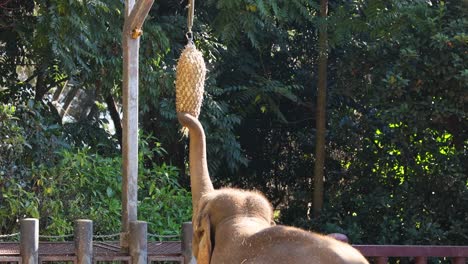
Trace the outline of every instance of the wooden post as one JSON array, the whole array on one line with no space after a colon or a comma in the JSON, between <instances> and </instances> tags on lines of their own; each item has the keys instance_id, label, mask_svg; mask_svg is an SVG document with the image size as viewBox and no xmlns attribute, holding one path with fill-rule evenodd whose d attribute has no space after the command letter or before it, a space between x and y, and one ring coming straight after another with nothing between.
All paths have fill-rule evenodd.
<instances>
[{"instance_id":1,"label":"wooden post","mask_svg":"<svg viewBox=\"0 0 468 264\"><path fill-rule=\"evenodd\" d=\"M415 264L426 264L427 262L427 257L423 257L419 256L420 257L415 257Z\"/></svg>"},{"instance_id":2,"label":"wooden post","mask_svg":"<svg viewBox=\"0 0 468 264\"><path fill-rule=\"evenodd\" d=\"M388 258L386 257L380 256L382 257L376 257L375 259L375 263L378 264L387 264L388 262Z\"/></svg>"},{"instance_id":3,"label":"wooden post","mask_svg":"<svg viewBox=\"0 0 468 264\"><path fill-rule=\"evenodd\" d=\"M184 264L194 263L190 261L194 258L193 256L192 249L192 245L193 229L192 222L184 222L182 226L182 246L181 244L182 249L182 253L184 260Z\"/></svg>"},{"instance_id":4,"label":"wooden post","mask_svg":"<svg viewBox=\"0 0 468 264\"><path fill-rule=\"evenodd\" d=\"M466 264L466 258L462 257L456 257L452 258L452 264Z\"/></svg>"},{"instance_id":5,"label":"wooden post","mask_svg":"<svg viewBox=\"0 0 468 264\"><path fill-rule=\"evenodd\" d=\"M128 251L129 246L128 241L130 222L137 220L137 196L138 188L137 184L138 172L138 113L139 109L138 105L139 63L139 48L140 36L142 33L141 28L146 17L150 10L154 0L140 0L135 3L135 0L126 0L125 13L125 19L122 38L123 56L123 131L122 148L123 161L122 204L122 229L120 239L120 243L123 251Z\"/></svg>"},{"instance_id":6,"label":"wooden post","mask_svg":"<svg viewBox=\"0 0 468 264\"><path fill-rule=\"evenodd\" d=\"M75 221L74 237L75 243L75 254L77 258L77 264L93 264L93 222L90 220L81 219Z\"/></svg>"},{"instance_id":7,"label":"wooden post","mask_svg":"<svg viewBox=\"0 0 468 264\"><path fill-rule=\"evenodd\" d=\"M129 252L132 260L132 264L147 264L147 223L143 221L131 221L130 224L130 230L129 234L130 236Z\"/></svg>"},{"instance_id":8,"label":"wooden post","mask_svg":"<svg viewBox=\"0 0 468 264\"><path fill-rule=\"evenodd\" d=\"M39 223L38 219L31 218L27 218L20 221L20 252L23 264L38 264L39 235Z\"/></svg>"}]
</instances>

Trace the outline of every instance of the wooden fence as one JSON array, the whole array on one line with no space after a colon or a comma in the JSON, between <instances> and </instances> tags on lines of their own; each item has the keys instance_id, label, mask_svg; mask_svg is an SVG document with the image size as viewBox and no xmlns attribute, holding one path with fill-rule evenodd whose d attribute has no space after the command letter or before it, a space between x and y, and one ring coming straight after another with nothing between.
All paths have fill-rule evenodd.
<instances>
[{"instance_id":1,"label":"wooden fence","mask_svg":"<svg viewBox=\"0 0 468 264\"><path fill-rule=\"evenodd\" d=\"M173 242L147 242L146 223L139 221L130 223L130 247L128 251L123 251L118 241L112 242L99 242L93 241L93 233L92 220L79 220L75 221L74 242L39 242L38 219L23 219L20 223L20 242L0 242L0 263L35 264L49 262L67 262L81 264L87 264L107 262L146 263L152 263L162 261L170 261L188 264L192 257L191 247L192 231L191 223L184 223L181 232L181 241ZM427 246L405 245L353 245L373 263L378 264L388 263L389 258L409 259L409 263L420 264L428 263L428 259L432 257L445 258L450 260L452 264L466 264L468 259L468 246ZM337 238L346 236L335 234Z\"/></svg>"},{"instance_id":2,"label":"wooden fence","mask_svg":"<svg viewBox=\"0 0 468 264\"><path fill-rule=\"evenodd\" d=\"M88 264L106 262L122 262L138 264L162 261L172 261L182 263L189 263L192 255L191 249L192 227L191 223L184 223L181 232L181 241L173 242L147 242L148 235L146 222L138 221L130 222L129 242L129 246L128 250L124 250L118 241L104 242L93 241L93 224L91 220L78 220L75 222L74 235L74 241L68 242L49 242L39 241L39 223L37 219L24 219L20 221L20 242L0 242L0 263L35 264L49 262L67 262L81 264Z\"/></svg>"},{"instance_id":3,"label":"wooden fence","mask_svg":"<svg viewBox=\"0 0 468 264\"><path fill-rule=\"evenodd\" d=\"M468 246L429 246L407 245L354 245L363 255L370 260L372 260L377 264L387 264L390 257L397 257L401 259L405 258L412 260L411 263L418 264L423 264L428 263L428 259L431 257L446 258L450 260L452 264L466 264L468 257Z\"/></svg>"}]
</instances>

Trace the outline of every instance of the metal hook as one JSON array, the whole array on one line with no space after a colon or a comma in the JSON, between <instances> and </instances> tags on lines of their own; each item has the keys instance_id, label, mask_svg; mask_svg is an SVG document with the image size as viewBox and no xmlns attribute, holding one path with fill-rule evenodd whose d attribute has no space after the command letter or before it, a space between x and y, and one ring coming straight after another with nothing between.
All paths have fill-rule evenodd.
<instances>
[{"instance_id":1,"label":"metal hook","mask_svg":"<svg viewBox=\"0 0 468 264\"><path fill-rule=\"evenodd\" d=\"M186 34L186 37L189 44L193 44L193 35L192 30L194 15L194 10L195 0L189 0L188 7L187 23L188 31Z\"/></svg>"},{"instance_id":2,"label":"metal hook","mask_svg":"<svg viewBox=\"0 0 468 264\"><path fill-rule=\"evenodd\" d=\"M192 31L188 31L186 34L186 39L187 37L188 44L192 44L193 42L193 33Z\"/></svg>"}]
</instances>

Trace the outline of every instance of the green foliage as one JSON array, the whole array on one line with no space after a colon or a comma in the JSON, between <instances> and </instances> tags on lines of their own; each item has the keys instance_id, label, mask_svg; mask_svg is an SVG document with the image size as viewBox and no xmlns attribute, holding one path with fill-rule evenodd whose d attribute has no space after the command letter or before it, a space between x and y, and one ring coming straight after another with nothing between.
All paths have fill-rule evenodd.
<instances>
[{"instance_id":1,"label":"green foliage","mask_svg":"<svg viewBox=\"0 0 468 264\"><path fill-rule=\"evenodd\" d=\"M179 234L183 222L191 221L192 211L192 206L190 193L179 185L179 169L173 166L164 163L160 164L153 162L155 156L162 156L167 154L160 144L153 147L148 147L148 142L154 142L155 138L151 136L147 136L140 140L139 171L139 202L138 206L139 214L139 218L148 222L148 228L150 233L164 235L168 235Z\"/></svg>"},{"instance_id":2,"label":"green foliage","mask_svg":"<svg viewBox=\"0 0 468 264\"><path fill-rule=\"evenodd\" d=\"M57 152L61 149L66 149L68 146L64 140L63 134L59 126L55 123L53 118L47 115L48 111L44 105L34 103L31 99L25 104L0 104L0 191L0 214L1 218L0 223L0 230L4 230L12 227L18 218L23 216L23 214L38 217L39 213L38 204L41 200L35 195L39 187L37 179L34 175L36 165L47 167L52 166L59 161L59 156Z\"/></svg>"},{"instance_id":3,"label":"green foliage","mask_svg":"<svg viewBox=\"0 0 468 264\"><path fill-rule=\"evenodd\" d=\"M328 20L317 18L318 4L303 0L280 1L264 0L210 1L197 2L194 30L196 45L202 50L209 69L203 108L200 118L207 132L209 168L216 184L259 189L266 193L280 213L280 221L325 232L347 233L355 243L467 244L468 232L466 228L468 175L466 166L467 126L466 106L467 60L466 4L462 1L402 1L398 0L330 1ZM0 43L1 160L0 232L7 233L15 226L16 217L40 215L51 233L69 233L72 218L84 216L97 219L105 213L108 217L97 228L101 234L118 230L120 204L118 200L120 167L118 135L110 135L105 128L109 126L106 115L114 102L119 105L121 92L121 31L123 20L123 2L110 0L88 1L27 1L11 0L0 11ZM174 90L175 64L185 43L186 19L185 2L162 0L155 3L145 24L140 47L140 128L143 133L156 135L142 141L140 159L140 218L149 220L151 232L160 233L178 231L178 225L189 218L190 204L186 192L178 184L188 188L186 141L181 140L175 115ZM308 212L312 195L316 89L317 31L326 22L328 27L329 46L327 130L326 202L322 217L311 220ZM94 92L96 110L81 120L63 125L49 99L63 87L75 87ZM74 192L87 194L75 205L69 198ZM120 123L118 109L114 124ZM166 148L168 155L162 153L161 144Z\"/></svg>"},{"instance_id":4,"label":"green foliage","mask_svg":"<svg viewBox=\"0 0 468 264\"><path fill-rule=\"evenodd\" d=\"M352 16L352 20L371 21L379 18L380 23L366 25L368 34L363 30L342 48L347 51L337 60L338 65L335 71L337 79L330 96L331 110L329 141L330 158L328 162L326 206L323 217L312 224L307 223L305 216L296 223L330 232L341 232L349 234L353 243L404 244L466 244L468 231L461 223L467 219L468 182L466 162L467 130L466 121L466 83L463 74L467 66L466 41L460 41L466 34L467 20L454 14L443 4L386 2L379 11L363 9L364 16ZM285 220L297 215L292 210L290 217L285 212ZM303 200L301 209L305 210L305 204Z\"/></svg>"},{"instance_id":5,"label":"green foliage","mask_svg":"<svg viewBox=\"0 0 468 264\"><path fill-rule=\"evenodd\" d=\"M73 150L64 150L58 156L60 161L53 166L49 167L42 164L32 166L31 171L30 182L19 182L14 179L2 176L2 203L0 210L3 222L1 228L6 233L17 231L18 225L12 224L22 217L35 217L40 219L41 235L67 235L73 233L73 221L77 219L90 219L94 221L94 228L95 234L111 234L119 233L121 218L121 193L122 179L121 172L122 162L121 157L106 157L90 152L89 148ZM149 167L142 162L150 155L158 155L161 149L142 149L146 151L141 154L139 176L139 220L149 221L149 232L157 234L179 234L182 221L189 221L191 214L191 200L188 192L181 188L177 182L178 172L176 168L164 164L160 165L153 164Z\"/></svg>"},{"instance_id":6,"label":"green foliage","mask_svg":"<svg viewBox=\"0 0 468 264\"><path fill-rule=\"evenodd\" d=\"M181 188L178 182L178 170L174 167L164 164L160 166L156 166L147 172L149 176L141 178L147 183L140 186L140 197L139 209L140 218L148 222L150 232L154 234L167 235L179 234L183 222L191 221L192 210L191 203L191 197L187 190Z\"/></svg>"}]
</instances>

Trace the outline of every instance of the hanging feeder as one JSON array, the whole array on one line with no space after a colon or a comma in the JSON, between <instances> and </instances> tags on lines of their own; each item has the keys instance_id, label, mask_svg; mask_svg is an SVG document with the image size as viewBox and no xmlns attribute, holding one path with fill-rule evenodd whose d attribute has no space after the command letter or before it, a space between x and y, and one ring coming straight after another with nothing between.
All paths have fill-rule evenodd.
<instances>
[{"instance_id":1,"label":"hanging feeder","mask_svg":"<svg viewBox=\"0 0 468 264\"><path fill-rule=\"evenodd\" d=\"M179 58L176 70L176 111L180 113L188 113L197 118L199 116L203 98L205 77L206 75L206 66L201 52L197 50L193 41L193 35L192 30L194 11L194 0L189 0L188 25L188 31L186 35L188 42Z\"/></svg>"}]
</instances>

